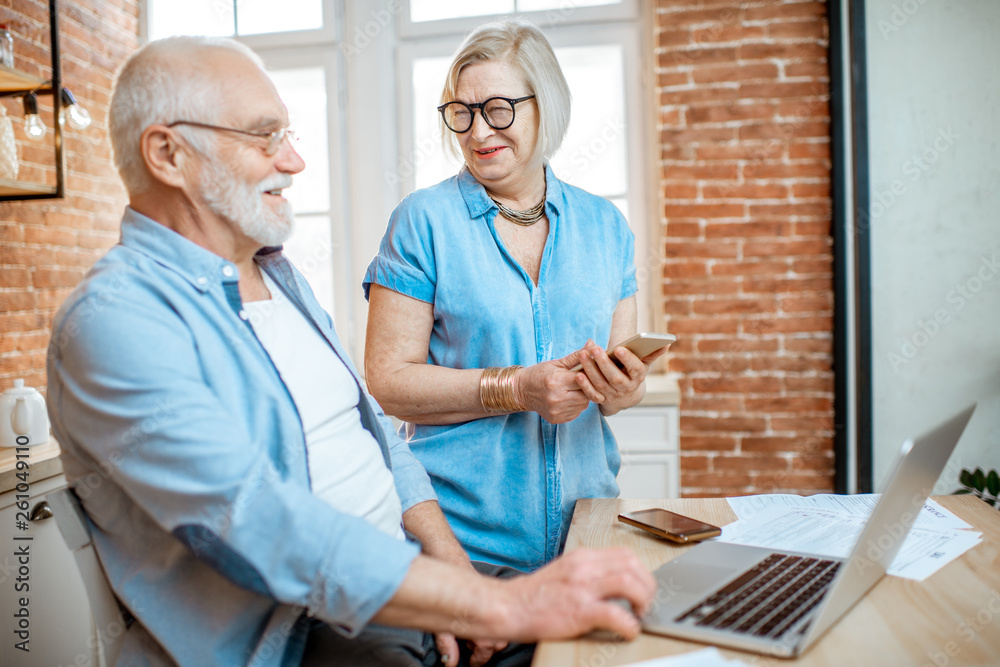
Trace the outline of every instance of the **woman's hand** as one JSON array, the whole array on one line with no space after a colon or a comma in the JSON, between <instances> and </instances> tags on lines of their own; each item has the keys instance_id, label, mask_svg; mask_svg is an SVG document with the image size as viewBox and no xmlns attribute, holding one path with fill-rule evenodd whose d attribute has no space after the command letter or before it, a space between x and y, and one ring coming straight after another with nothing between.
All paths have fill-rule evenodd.
<instances>
[{"instance_id":1,"label":"woman's hand","mask_svg":"<svg viewBox=\"0 0 1000 667\"><path fill-rule=\"evenodd\" d=\"M625 347L616 347L612 352L624 367L619 368L605 351L589 339L583 350L576 353L578 363L582 364L583 370L576 374L577 385L589 400L599 404L602 414L608 416L635 405L642 400L645 393L644 381L650 364L667 351L665 347L641 359Z\"/></svg>"},{"instance_id":2,"label":"woman's hand","mask_svg":"<svg viewBox=\"0 0 1000 667\"><path fill-rule=\"evenodd\" d=\"M460 640L470 651L469 667L480 667L488 662L494 654L507 648L508 642L504 640L482 639L458 639L464 635L462 622L455 622L454 632L441 632L435 633L435 642L442 659L442 664L446 667L457 667L461 653L459 644ZM451 561L462 567L466 566L476 572L466 556L464 563L457 561Z\"/></svg>"},{"instance_id":3,"label":"woman's hand","mask_svg":"<svg viewBox=\"0 0 1000 667\"><path fill-rule=\"evenodd\" d=\"M515 394L520 405L524 410L537 412L543 419L553 424L565 423L573 420L588 407L590 400L581 388L576 378L577 373L570 370L579 363L578 356L585 351L580 350L560 359L539 363L520 370L514 377L514 386Z\"/></svg>"}]
</instances>

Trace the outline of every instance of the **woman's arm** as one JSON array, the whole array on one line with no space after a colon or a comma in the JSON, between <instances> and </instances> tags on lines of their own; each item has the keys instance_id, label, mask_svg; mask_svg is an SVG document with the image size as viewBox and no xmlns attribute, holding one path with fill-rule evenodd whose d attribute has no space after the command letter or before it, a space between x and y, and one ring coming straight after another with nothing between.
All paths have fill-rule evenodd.
<instances>
[{"instance_id":1,"label":"woman's arm","mask_svg":"<svg viewBox=\"0 0 1000 667\"><path fill-rule=\"evenodd\" d=\"M497 415L485 411L480 400L480 381L483 369L453 369L426 364L433 325L433 304L408 297L377 284L370 287L365 359L365 375L369 390L386 412L408 422L423 424L450 424ZM562 423L576 418L590 402L577 383L576 374L568 370L578 363L578 351L562 359L541 363L519 370L514 377L514 390L521 408L537 412L550 423Z\"/></svg>"}]
</instances>

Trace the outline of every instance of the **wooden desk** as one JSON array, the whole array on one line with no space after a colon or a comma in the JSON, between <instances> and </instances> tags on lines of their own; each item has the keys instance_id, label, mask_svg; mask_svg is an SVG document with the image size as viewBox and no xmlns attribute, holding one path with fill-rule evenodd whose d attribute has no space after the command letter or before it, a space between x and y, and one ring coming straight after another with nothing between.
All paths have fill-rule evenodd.
<instances>
[{"instance_id":1,"label":"wooden desk","mask_svg":"<svg viewBox=\"0 0 1000 667\"><path fill-rule=\"evenodd\" d=\"M798 660L789 660L724 649L725 656L738 659L749 665L822 665L834 667L854 665L955 667L967 665L1000 666L1000 513L972 496L941 496L934 499L983 533L984 541L922 582L887 576ZM690 547L670 544L617 521L617 513L658 506L721 526L737 519L724 499L614 500L612 499L579 500L565 548L623 546L631 548L651 571ZM634 642L606 642L588 638L566 642L542 642L536 652L533 667L610 667L705 648L700 644L643 633Z\"/></svg>"}]
</instances>

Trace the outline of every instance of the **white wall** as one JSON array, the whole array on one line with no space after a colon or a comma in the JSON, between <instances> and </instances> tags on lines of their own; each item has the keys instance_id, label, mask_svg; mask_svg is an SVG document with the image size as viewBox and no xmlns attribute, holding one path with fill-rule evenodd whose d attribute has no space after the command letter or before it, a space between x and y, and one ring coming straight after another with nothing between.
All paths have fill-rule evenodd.
<instances>
[{"instance_id":1,"label":"white wall","mask_svg":"<svg viewBox=\"0 0 1000 667\"><path fill-rule=\"evenodd\" d=\"M961 467L1000 467L1000 139L1000 3L995 0L870 0L866 3L871 204L874 421L874 482L878 491L904 437L921 432L976 399L981 403L938 485L937 492L952 492Z\"/></svg>"}]
</instances>

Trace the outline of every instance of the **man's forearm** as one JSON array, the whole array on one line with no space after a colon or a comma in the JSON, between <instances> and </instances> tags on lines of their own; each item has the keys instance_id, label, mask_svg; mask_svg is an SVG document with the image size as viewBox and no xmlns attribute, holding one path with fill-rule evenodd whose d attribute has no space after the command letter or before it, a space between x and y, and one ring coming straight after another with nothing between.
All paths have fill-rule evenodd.
<instances>
[{"instance_id":1,"label":"man's forearm","mask_svg":"<svg viewBox=\"0 0 1000 667\"><path fill-rule=\"evenodd\" d=\"M403 514L403 522L406 529L421 541L424 553L429 556L458 564L469 563L469 558L452 531L437 501L431 500L415 504Z\"/></svg>"},{"instance_id":2,"label":"man's forearm","mask_svg":"<svg viewBox=\"0 0 1000 667\"><path fill-rule=\"evenodd\" d=\"M375 622L391 626L415 628L431 632L447 632L459 637L473 637L501 639L520 634L520 630L512 625L508 601L510 597L504 589L502 581L481 575L470 568L463 567L424 556L419 556L413 562L402 584L393 597L373 618Z\"/></svg>"},{"instance_id":3,"label":"man's forearm","mask_svg":"<svg viewBox=\"0 0 1000 667\"><path fill-rule=\"evenodd\" d=\"M594 629L609 629L626 638L634 638L641 630L638 618L611 599L628 599L638 616L647 612L656 589L656 581L631 550L594 550L577 549L533 573L508 579L485 577L468 568L420 555L414 560L397 592L373 619L379 623L482 639L529 641L574 637Z\"/></svg>"}]
</instances>

